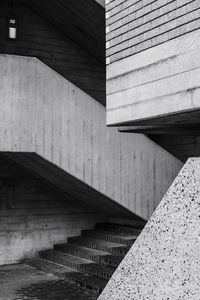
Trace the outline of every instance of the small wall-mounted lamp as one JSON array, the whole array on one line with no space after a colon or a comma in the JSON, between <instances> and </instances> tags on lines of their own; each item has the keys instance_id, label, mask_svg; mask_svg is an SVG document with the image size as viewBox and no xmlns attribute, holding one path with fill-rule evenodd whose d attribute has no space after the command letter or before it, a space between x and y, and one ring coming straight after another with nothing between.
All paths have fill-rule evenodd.
<instances>
[{"instance_id":1,"label":"small wall-mounted lamp","mask_svg":"<svg viewBox=\"0 0 200 300\"><path fill-rule=\"evenodd\" d=\"M11 17L8 17L8 38L14 40L18 39L17 38L17 18L13 16L9 16Z\"/></svg>"}]
</instances>

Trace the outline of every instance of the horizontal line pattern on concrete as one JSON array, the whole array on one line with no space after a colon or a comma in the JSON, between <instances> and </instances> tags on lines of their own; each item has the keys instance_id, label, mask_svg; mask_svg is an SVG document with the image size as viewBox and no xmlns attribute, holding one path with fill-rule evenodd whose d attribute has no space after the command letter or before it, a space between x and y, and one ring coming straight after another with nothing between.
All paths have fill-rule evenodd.
<instances>
[{"instance_id":1,"label":"horizontal line pattern on concrete","mask_svg":"<svg viewBox=\"0 0 200 300\"><path fill-rule=\"evenodd\" d=\"M140 52L156 46L183 35L186 33L189 33L200 28L200 18L195 19L197 20L193 20L188 23L184 24L181 26L170 31L168 31L162 34L149 39L123 50L124 51L119 51L110 56L109 57L109 63L120 60L126 57L128 57L135 54L140 53Z\"/></svg>"},{"instance_id":2,"label":"horizontal line pattern on concrete","mask_svg":"<svg viewBox=\"0 0 200 300\"><path fill-rule=\"evenodd\" d=\"M155 13L154 11L152 12L148 15L136 20L134 20L130 23L124 25L115 30L111 31L111 29L109 26L109 34L107 34L107 41L111 41L112 39L112 42L117 41L121 38L120 42L127 39L125 35L130 35L130 37L134 37L143 32L162 25L167 22L171 22L171 21L184 15L188 13L188 6L190 6L190 12L195 10L199 8L199 1L197 0L187 0L190 1L188 4L181 5L181 6L177 8L175 2L173 2L173 5L170 5L170 10L166 5L165 10L162 10L162 14L157 14L155 18Z\"/></svg>"},{"instance_id":3,"label":"horizontal line pattern on concrete","mask_svg":"<svg viewBox=\"0 0 200 300\"><path fill-rule=\"evenodd\" d=\"M111 3L107 4L106 8L107 10L107 41L106 45L107 49L107 62L108 64L121 59L135 54L147 49L155 46L182 35L200 28L200 2L197 0L178 0L176 1L172 0L159 1L161 0L154 1L150 0L144 1L138 1L129 0L121 2L116 1L116 6L109 10Z\"/></svg>"},{"instance_id":4,"label":"horizontal line pattern on concrete","mask_svg":"<svg viewBox=\"0 0 200 300\"><path fill-rule=\"evenodd\" d=\"M160 7L164 6L168 3L170 3L175 1L177 0L163 0L165 1L159 0L146 0L146 3L139 1L133 3L133 1L128 0L118 7L118 12L114 10L108 12L109 14L109 18L106 23L106 25L111 25L117 23L118 21L123 19L123 23L129 22L129 18L133 18L142 16L149 13L152 10L158 9Z\"/></svg>"},{"instance_id":5,"label":"horizontal line pattern on concrete","mask_svg":"<svg viewBox=\"0 0 200 300\"><path fill-rule=\"evenodd\" d=\"M110 31L113 31L121 27L134 21L149 15L152 11L154 11L156 16L155 17L159 14L157 14L158 9L163 8L167 5L174 2L176 3L175 0L167 0L171 2L164 4L161 1L158 6L155 6L155 2L152 3L146 6L142 6L141 8L136 9L135 6L131 6L123 11L123 15L118 14L114 15L116 16L110 17L110 12L107 12L107 16L106 25L110 27ZM185 0L188 1L192 1L190 0ZM157 0L155 1L159 1L161 0ZM154 7L153 5L154 3Z\"/></svg>"},{"instance_id":6,"label":"horizontal line pattern on concrete","mask_svg":"<svg viewBox=\"0 0 200 300\"><path fill-rule=\"evenodd\" d=\"M130 47L139 44L141 41L149 39L160 35L160 33L165 33L177 28L182 25L188 23L188 17L192 17L191 20L196 19L198 19L200 15L200 11L199 9L195 9L195 10L188 14L186 13L179 17L174 19L171 19L169 23L166 17L165 22L161 19L161 24L157 25L156 27L157 22L155 22L155 27L153 24L153 20L151 23L147 23L145 29L145 26L140 27L138 30L130 31L124 35L121 36L116 38L109 42L109 44L110 48L107 50L108 54L112 54L117 52L119 48L120 50L128 48L126 46Z\"/></svg>"}]
</instances>

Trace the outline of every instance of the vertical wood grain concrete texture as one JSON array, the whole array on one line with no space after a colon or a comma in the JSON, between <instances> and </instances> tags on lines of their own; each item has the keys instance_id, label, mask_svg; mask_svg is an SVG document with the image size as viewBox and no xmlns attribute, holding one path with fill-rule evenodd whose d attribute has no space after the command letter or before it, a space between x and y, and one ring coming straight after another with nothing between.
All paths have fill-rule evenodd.
<instances>
[{"instance_id":1,"label":"vertical wood grain concrete texture","mask_svg":"<svg viewBox=\"0 0 200 300\"><path fill-rule=\"evenodd\" d=\"M137 134L119 134L116 128L106 128L106 110L103 106L64 78L36 59L14 56L0 55L0 151L12 151L35 152L92 187L144 218L148 218L152 213L182 166L181 162L144 136Z\"/></svg>"},{"instance_id":2,"label":"vertical wood grain concrete texture","mask_svg":"<svg viewBox=\"0 0 200 300\"><path fill-rule=\"evenodd\" d=\"M0 52L15 55L33 56L38 58L50 67L82 89L100 102L105 104L105 67L104 63L100 63L97 59L82 47L81 47L68 35L57 29L53 21L49 22L46 20L48 15L47 10L48 5L48 12L53 4L52 13L56 17L54 13L56 11L58 15L57 17L59 20L59 14L63 13L65 17L63 17L63 26L69 27L69 23L76 23L76 21L68 20L70 13L65 6L64 10L61 3L61 9L59 9L59 1L49 3L34 1L35 5L39 4L40 9L38 14L28 7L26 5L31 5L30 1L22 3L22 1L15 1L14 8L14 14L17 15L19 22L18 31L19 29L19 38L14 42L7 39L7 18L10 13L10 1L4 0L0 0L0 32L1 36L0 43ZM81 15L84 13L80 7L79 14ZM97 14L96 20L103 18ZM46 10L46 17L41 13ZM83 30L82 36L83 34L87 42L87 40ZM74 33L74 39L78 38ZM83 15L80 19L85 19ZM96 27L92 28L94 32Z\"/></svg>"}]
</instances>

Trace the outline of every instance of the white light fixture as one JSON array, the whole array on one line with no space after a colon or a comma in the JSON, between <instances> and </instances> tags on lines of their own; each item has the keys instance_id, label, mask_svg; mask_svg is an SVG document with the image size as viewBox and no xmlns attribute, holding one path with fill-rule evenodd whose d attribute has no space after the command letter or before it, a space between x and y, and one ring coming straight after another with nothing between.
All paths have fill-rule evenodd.
<instances>
[{"instance_id":1,"label":"white light fixture","mask_svg":"<svg viewBox=\"0 0 200 300\"><path fill-rule=\"evenodd\" d=\"M12 17L14 16L8 18L8 38L14 40L18 39L17 38L17 21L16 17Z\"/></svg>"}]
</instances>

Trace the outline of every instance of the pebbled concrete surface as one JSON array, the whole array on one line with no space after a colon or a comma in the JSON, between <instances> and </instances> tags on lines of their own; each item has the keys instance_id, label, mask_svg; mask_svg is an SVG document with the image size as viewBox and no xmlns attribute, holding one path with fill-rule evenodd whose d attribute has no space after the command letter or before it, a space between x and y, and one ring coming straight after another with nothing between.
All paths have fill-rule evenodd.
<instances>
[{"instance_id":1,"label":"pebbled concrete surface","mask_svg":"<svg viewBox=\"0 0 200 300\"><path fill-rule=\"evenodd\" d=\"M0 300L96 300L99 295L91 291L87 291L79 287L70 284L60 279L55 276L45 273L23 264L13 265L0 267Z\"/></svg>"},{"instance_id":2,"label":"pebbled concrete surface","mask_svg":"<svg viewBox=\"0 0 200 300\"><path fill-rule=\"evenodd\" d=\"M114 274L99 298L99 300L200 300L200 158L190 158L182 169L142 232Z\"/></svg>"}]
</instances>

